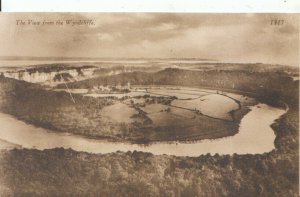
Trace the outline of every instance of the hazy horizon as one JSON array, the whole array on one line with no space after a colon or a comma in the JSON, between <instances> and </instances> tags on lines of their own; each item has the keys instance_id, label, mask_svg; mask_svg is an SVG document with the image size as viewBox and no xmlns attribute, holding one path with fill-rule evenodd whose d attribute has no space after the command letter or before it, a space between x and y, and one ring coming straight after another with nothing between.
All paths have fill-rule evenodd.
<instances>
[{"instance_id":1,"label":"hazy horizon","mask_svg":"<svg viewBox=\"0 0 300 197\"><path fill-rule=\"evenodd\" d=\"M298 14L209 14L167 13L16 13L10 14L1 12L0 23L7 28L0 29L0 35L3 39L3 43L0 48L0 56L20 57L53 58L74 59L78 58L95 59L202 59L223 62L246 63L260 63L290 65L299 66L299 43ZM93 20L96 24L92 26L50 26L16 25L16 20L24 20L47 21L58 20ZM271 19L280 19L285 20L285 24L281 26L270 25Z\"/></svg>"}]
</instances>

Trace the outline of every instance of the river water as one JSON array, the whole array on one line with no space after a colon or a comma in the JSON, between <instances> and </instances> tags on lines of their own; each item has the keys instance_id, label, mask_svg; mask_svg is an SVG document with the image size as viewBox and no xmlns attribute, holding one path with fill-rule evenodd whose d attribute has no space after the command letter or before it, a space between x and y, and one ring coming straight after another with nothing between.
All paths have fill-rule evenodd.
<instances>
[{"instance_id":1,"label":"river water","mask_svg":"<svg viewBox=\"0 0 300 197\"><path fill-rule=\"evenodd\" d=\"M271 151L274 147L275 134L270 125L283 114L285 113L285 110L272 107L265 104L260 104L251 107L251 111L245 115L240 124L239 132L234 136L211 140L204 140L193 143L182 143L178 142L170 143L157 143L146 146L128 143L110 142L103 140L88 139L77 135L65 134L50 131L42 128L38 128L32 125L27 124L17 119L10 115L0 113L0 123L1 127L0 132L0 139L19 145L25 148L35 148L40 150L60 147L67 148L71 148L77 151L83 151L91 153L109 153L117 151L138 151L149 152L158 155L164 154L180 156L197 156L208 153L213 154L231 154L235 153L240 154L259 154Z\"/></svg>"}]
</instances>

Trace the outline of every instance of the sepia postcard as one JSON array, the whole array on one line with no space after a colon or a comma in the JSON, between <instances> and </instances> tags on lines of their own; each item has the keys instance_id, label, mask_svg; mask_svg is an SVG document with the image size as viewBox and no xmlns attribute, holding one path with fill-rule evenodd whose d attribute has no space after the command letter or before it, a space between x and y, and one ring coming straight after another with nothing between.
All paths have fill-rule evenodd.
<instances>
[{"instance_id":1,"label":"sepia postcard","mask_svg":"<svg viewBox=\"0 0 300 197\"><path fill-rule=\"evenodd\" d=\"M1 38L0 53L0 196L51 196L172 197L276 197L298 197L299 184L299 14L251 13L94 13L64 12L60 13L0 13L0 34Z\"/></svg>"}]
</instances>

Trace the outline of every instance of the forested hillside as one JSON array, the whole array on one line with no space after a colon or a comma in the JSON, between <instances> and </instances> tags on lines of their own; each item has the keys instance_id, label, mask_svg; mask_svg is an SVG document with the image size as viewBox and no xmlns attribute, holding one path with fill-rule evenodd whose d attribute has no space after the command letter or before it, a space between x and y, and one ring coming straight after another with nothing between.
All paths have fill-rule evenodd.
<instances>
[{"instance_id":1,"label":"forested hillside","mask_svg":"<svg viewBox=\"0 0 300 197\"><path fill-rule=\"evenodd\" d=\"M178 157L165 155L157 156L151 154L139 152L118 152L104 155L98 154L91 154L58 148L50 150L41 151L24 149L1 152L0 167L0 196L123 196L201 196L205 197L210 196L250 197L257 196L280 197L284 196L291 197L298 196L299 171L299 107L298 103L299 83L282 74L270 73L248 73L223 71L217 74L213 71L204 73L172 69L153 74L137 73L131 73L119 75L109 78L104 77L77 83L69 84L73 87L84 87L88 88L92 85L100 83L121 83L129 81L135 84L164 84L205 86L253 92L262 98L266 98L269 103L271 97L275 103L280 99L288 104L290 110L272 125L276 135L275 145L276 149L269 153L252 155L204 155L197 157ZM3 97L3 91L1 91L1 103L16 102L9 97ZM26 91L17 96L23 95L22 102L26 101ZM61 101L66 106L70 105L71 101ZM105 103L94 103L92 106L101 105ZM13 91L9 95L14 96L14 89L9 89ZM36 103L37 107L46 107ZM1 110L5 110L5 106L1 106ZM11 88L10 82L6 88ZM69 95L64 95L57 98L62 98Z\"/></svg>"}]
</instances>

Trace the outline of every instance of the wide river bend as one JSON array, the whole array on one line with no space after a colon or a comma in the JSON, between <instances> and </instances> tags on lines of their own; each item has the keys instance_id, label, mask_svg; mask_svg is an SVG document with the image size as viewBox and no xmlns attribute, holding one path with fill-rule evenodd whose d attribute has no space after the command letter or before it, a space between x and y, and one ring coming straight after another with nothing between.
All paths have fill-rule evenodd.
<instances>
[{"instance_id":1,"label":"wide river bend","mask_svg":"<svg viewBox=\"0 0 300 197\"><path fill-rule=\"evenodd\" d=\"M0 139L4 140L13 144L20 145L25 148L33 148L41 150L61 147L66 148L71 148L77 151L82 151L92 153L109 153L117 151L138 151L149 152L158 155L166 154L180 156L197 156L208 153L213 154L235 154L259 154L271 151L275 148L274 145L275 136L274 132L270 126L273 122L287 111L264 104L259 104L251 107L251 111L243 117L241 121L239 131L236 135L228 137L212 140L203 140L192 143L183 143L179 142L167 143L156 143L146 146L128 143L114 142L100 140L90 139L76 135L68 134L64 134L56 132L52 132L46 129L36 127L19 120L10 115L0 113L0 123L1 127L0 132Z\"/></svg>"}]
</instances>

